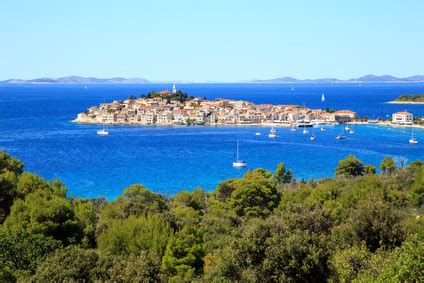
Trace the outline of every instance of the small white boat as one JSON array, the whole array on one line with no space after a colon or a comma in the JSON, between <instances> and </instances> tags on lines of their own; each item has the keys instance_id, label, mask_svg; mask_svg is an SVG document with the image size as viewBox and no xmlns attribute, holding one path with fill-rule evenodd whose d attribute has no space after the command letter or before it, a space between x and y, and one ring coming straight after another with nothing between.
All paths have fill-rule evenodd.
<instances>
[{"instance_id":1,"label":"small white boat","mask_svg":"<svg viewBox=\"0 0 424 283\"><path fill-rule=\"evenodd\" d=\"M310 140L313 141L316 139L314 132L314 128L312 128L312 135L310 136Z\"/></svg>"},{"instance_id":2,"label":"small white boat","mask_svg":"<svg viewBox=\"0 0 424 283\"><path fill-rule=\"evenodd\" d=\"M268 136L270 138L276 138L278 137L277 132L274 127L272 127Z\"/></svg>"},{"instance_id":3,"label":"small white boat","mask_svg":"<svg viewBox=\"0 0 424 283\"><path fill-rule=\"evenodd\" d=\"M409 139L409 143L412 144L418 144L418 140L414 138L413 131L413 126L411 126L411 138Z\"/></svg>"},{"instance_id":4,"label":"small white boat","mask_svg":"<svg viewBox=\"0 0 424 283\"><path fill-rule=\"evenodd\" d=\"M237 141L237 157L236 161L233 162L233 167L246 167L247 163L244 161L239 159L239 141Z\"/></svg>"},{"instance_id":5,"label":"small white boat","mask_svg":"<svg viewBox=\"0 0 424 283\"><path fill-rule=\"evenodd\" d=\"M346 125L344 129L347 131L351 130L350 129L349 126Z\"/></svg>"},{"instance_id":6,"label":"small white boat","mask_svg":"<svg viewBox=\"0 0 424 283\"><path fill-rule=\"evenodd\" d=\"M87 90L89 88L85 85L84 89Z\"/></svg>"},{"instance_id":7,"label":"small white boat","mask_svg":"<svg viewBox=\"0 0 424 283\"><path fill-rule=\"evenodd\" d=\"M326 130L323 126L322 128L321 126L320 131L326 131Z\"/></svg>"},{"instance_id":8,"label":"small white boat","mask_svg":"<svg viewBox=\"0 0 424 283\"><path fill-rule=\"evenodd\" d=\"M338 140L344 139L347 137L343 134L341 134L335 138Z\"/></svg>"},{"instance_id":9,"label":"small white boat","mask_svg":"<svg viewBox=\"0 0 424 283\"><path fill-rule=\"evenodd\" d=\"M291 91L294 91L295 90L293 86L291 89Z\"/></svg>"},{"instance_id":10,"label":"small white boat","mask_svg":"<svg viewBox=\"0 0 424 283\"><path fill-rule=\"evenodd\" d=\"M350 129L349 132L350 134L354 134L356 132L352 129Z\"/></svg>"},{"instance_id":11,"label":"small white boat","mask_svg":"<svg viewBox=\"0 0 424 283\"><path fill-rule=\"evenodd\" d=\"M296 130L293 126L290 130L293 132L296 132Z\"/></svg>"},{"instance_id":12,"label":"small white boat","mask_svg":"<svg viewBox=\"0 0 424 283\"><path fill-rule=\"evenodd\" d=\"M109 133L105 127L104 126L101 130L97 130L97 134L101 136L107 136Z\"/></svg>"},{"instance_id":13,"label":"small white boat","mask_svg":"<svg viewBox=\"0 0 424 283\"><path fill-rule=\"evenodd\" d=\"M303 134L308 134L308 130L305 128L304 127Z\"/></svg>"},{"instance_id":14,"label":"small white boat","mask_svg":"<svg viewBox=\"0 0 424 283\"><path fill-rule=\"evenodd\" d=\"M324 92L323 94L322 92L321 102L324 102L325 100Z\"/></svg>"},{"instance_id":15,"label":"small white boat","mask_svg":"<svg viewBox=\"0 0 424 283\"><path fill-rule=\"evenodd\" d=\"M255 135L257 136L261 136L261 133L260 132L256 132Z\"/></svg>"}]
</instances>

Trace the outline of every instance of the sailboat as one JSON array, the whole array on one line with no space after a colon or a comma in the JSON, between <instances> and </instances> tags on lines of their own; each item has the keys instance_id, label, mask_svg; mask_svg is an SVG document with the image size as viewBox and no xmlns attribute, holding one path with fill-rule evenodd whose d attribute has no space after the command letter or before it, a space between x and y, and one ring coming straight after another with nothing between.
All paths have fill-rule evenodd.
<instances>
[{"instance_id":1,"label":"sailboat","mask_svg":"<svg viewBox=\"0 0 424 283\"><path fill-rule=\"evenodd\" d=\"M320 129L321 131L325 131L327 130L323 127L321 127Z\"/></svg>"},{"instance_id":2,"label":"sailboat","mask_svg":"<svg viewBox=\"0 0 424 283\"><path fill-rule=\"evenodd\" d=\"M89 88L85 85L84 89L87 90Z\"/></svg>"},{"instance_id":3,"label":"sailboat","mask_svg":"<svg viewBox=\"0 0 424 283\"><path fill-rule=\"evenodd\" d=\"M409 143L412 144L417 144L418 142L418 140L414 138L413 133L413 126L411 126L411 138L409 139Z\"/></svg>"},{"instance_id":4,"label":"sailboat","mask_svg":"<svg viewBox=\"0 0 424 283\"><path fill-rule=\"evenodd\" d=\"M277 132L274 127L272 127L268 136L270 138L276 138L278 137Z\"/></svg>"},{"instance_id":5,"label":"sailboat","mask_svg":"<svg viewBox=\"0 0 424 283\"><path fill-rule=\"evenodd\" d=\"M233 167L246 167L246 165L247 165L245 161L239 159L239 142L237 139L237 157L236 161L233 162Z\"/></svg>"},{"instance_id":6,"label":"sailboat","mask_svg":"<svg viewBox=\"0 0 424 283\"><path fill-rule=\"evenodd\" d=\"M344 133L345 129L344 130L344 131L335 138L338 140L345 139L346 137Z\"/></svg>"},{"instance_id":7,"label":"sailboat","mask_svg":"<svg viewBox=\"0 0 424 283\"><path fill-rule=\"evenodd\" d=\"M355 132L354 128L352 127L354 126L350 127L349 132L349 134L354 134Z\"/></svg>"},{"instance_id":8,"label":"sailboat","mask_svg":"<svg viewBox=\"0 0 424 283\"><path fill-rule=\"evenodd\" d=\"M104 125L103 128L101 130L97 130L97 134L101 136L107 136L109 133Z\"/></svg>"},{"instance_id":9,"label":"sailboat","mask_svg":"<svg viewBox=\"0 0 424 283\"><path fill-rule=\"evenodd\" d=\"M292 85L291 91L294 91L295 89Z\"/></svg>"},{"instance_id":10,"label":"sailboat","mask_svg":"<svg viewBox=\"0 0 424 283\"><path fill-rule=\"evenodd\" d=\"M314 134L314 126L312 129L312 134L310 138L311 141L312 139L312 141L316 139L315 135Z\"/></svg>"},{"instance_id":11,"label":"sailboat","mask_svg":"<svg viewBox=\"0 0 424 283\"><path fill-rule=\"evenodd\" d=\"M325 100L324 92L323 94L322 92L321 102L324 102Z\"/></svg>"}]
</instances>

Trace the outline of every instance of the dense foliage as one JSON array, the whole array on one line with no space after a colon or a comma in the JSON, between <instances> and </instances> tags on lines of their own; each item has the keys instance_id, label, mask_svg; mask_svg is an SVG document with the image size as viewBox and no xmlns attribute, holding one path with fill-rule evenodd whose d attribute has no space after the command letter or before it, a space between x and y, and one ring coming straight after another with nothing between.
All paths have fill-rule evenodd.
<instances>
[{"instance_id":1,"label":"dense foliage","mask_svg":"<svg viewBox=\"0 0 424 283\"><path fill-rule=\"evenodd\" d=\"M66 196L66 189L60 181L49 182L38 176L24 171L22 163L0 151L0 282L29 281L105 281L116 282L139 281L246 281L261 282L284 281L339 281L424 282L424 163L416 161L401 169L390 157L386 157L379 166L381 174L376 174L376 167L364 164L352 155L338 163L334 178L297 182L283 163L279 164L274 173L261 169L246 172L243 177L224 181L211 193L196 189L191 192L183 191L170 198L156 194L139 185L131 186L116 200L70 198Z\"/></svg>"},{"instance_id":2,"label":"dense foliage","mask_svg":"<svg viewBox=\"0 0 424 283\"><path fill-rule=\"evenodd\" d=\"M395 101L402 102L424 102L424 94L413 94L409 95L402 95L398 97L397 97Z\"/></svg>"},{"instance_id":3,"label":"dense foliage","mask_svg":"<svg viewBox=\"0 0 424 283\"><path fill-rule=\"evenodd\" d=\"M143 95L140 97L149 99L159 97L163 99L165 99L169 102L174 101L172 100L178 101L182 103L192 99L195 97L191 96L190 96L186 93L181 91L177 91L176 93L163 92L151 91L145 95Z\"/></svg>"}]
</instances>

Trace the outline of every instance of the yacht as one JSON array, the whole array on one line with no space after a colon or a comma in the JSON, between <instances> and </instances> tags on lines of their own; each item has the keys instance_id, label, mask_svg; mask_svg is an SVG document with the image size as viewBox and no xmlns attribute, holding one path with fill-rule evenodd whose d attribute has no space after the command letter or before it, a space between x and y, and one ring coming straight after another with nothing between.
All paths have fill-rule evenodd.
<instances>
[{"instance_id":1,"label":"yacht","mask_svg":"<svg viewBox=\"0 0 424 283\"><path fill-rule=\"evenodd\" d=\"M274 127L272 127L268 136L270 138L275 138L279 137L277 135L277 133Z\"/></svg>"},{"instance_id":2,"label":"yacht","mask_svg":"<svg viewBox=\"0 0 424 283\"><path fill-rule=\"evenodd\" d=\"M255 135L257 136L261 136L261 133L260 132L256 132Z\"/></svg>"},{"instance_id":3,"label":"yacht","mask_svg":"<svg viewBox=\"0 0 424 283\"><path fill-rule=\"evenodd\" d=\"M324 92L323 94L322 92L321 102L324 102L325 100Z\"/></svg>"},{"instance_id":4,"label":"yacht","mask_svg":"<svg viewBox=\"0 0 424 283\"><path fill-rule=\"evenodd\" d=\"M412 144L417 144L418 142L418 140L414 138L413 133L413 126L411 126L411 138L409 139L409 143Z\"/></svg>"},{"instance_id":5,"label":"yacht","mask_svg":"<svg viewBox=\"0 0 424 283\"><path fill-rule=\"evenodd\" d=\"M354 134L355 132L355 131L352 126L349 131L349 134Z\"/></svg>"},{"instance_id":6,"label":"yacht","mask_svg":"<svg viewBox=\"0 0 424 283\"><path fill-rule=\"evenodd\" d=\"M107 136L109 133L105 127L104 125L103 128L101 130L97 130L97 134L101 136Z\"/></svg>"},{"instance_id":7,"label":"yacht","mask_svg":"<svg viewBox=\"0 0 424 283\"><path fill-rule=\"evenodd\" d=\"M348 125L346 125L344 129L346 130L344 131L349 131L350 129Z\"/></svg>"},{"instance_id":8,"label":"yacht","mask_svg":"<svg viewBox=\"0 0 424 283\"><path fill-rule=\"evenodd\" d=\"M309 131L305 128L304 127L303 134L307 134L308 132Z\"/></svg>"},{"instance_id":9,"label":"yacht","mask_svg":"<svg viewBox=\"0 0 424 283\"><path fill-rule=\"evenodd\" d=\"M245 161L239 159L239 141L237 141L237 157L236 161L233 162L233 167L246 167L246 165L247 165Z\"/></svg>"}]
</instances>

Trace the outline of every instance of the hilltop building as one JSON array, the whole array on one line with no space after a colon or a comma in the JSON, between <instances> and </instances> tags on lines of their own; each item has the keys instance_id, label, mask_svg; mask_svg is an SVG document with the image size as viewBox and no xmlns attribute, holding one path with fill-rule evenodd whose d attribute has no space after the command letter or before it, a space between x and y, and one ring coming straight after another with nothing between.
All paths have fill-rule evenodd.
<instances>
[{"instance_id":1,"label":"hilltop building","mask_svg":"<svg viewBox=\"0 0 424 283\"><path fill-rule=\"evenodd\" d=\"M177 93L177 90L175 82L172 89L172 93L175 94Z\"/></svg>"}]
</instances>

